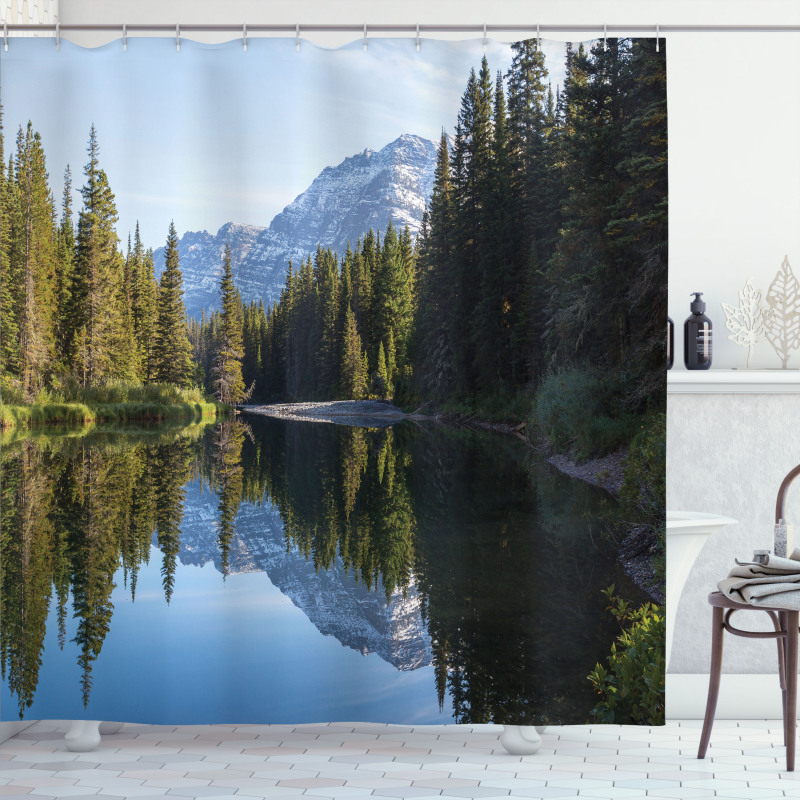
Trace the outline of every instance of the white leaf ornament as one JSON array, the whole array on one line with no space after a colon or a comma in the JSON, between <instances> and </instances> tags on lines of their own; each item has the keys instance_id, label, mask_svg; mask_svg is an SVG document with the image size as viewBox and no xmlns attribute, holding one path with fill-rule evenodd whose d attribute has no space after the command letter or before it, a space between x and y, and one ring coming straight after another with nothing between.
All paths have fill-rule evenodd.
<instances>
[{"instance_id":1,"label":"white leaf ornament","mask_svg":"<svg viewBox=\"0 0 800 800\"><path fill-rule=\"evenodd\" d=\"M800 346L800 284L792 271L787 256L783 261L779 270L769 288L766 299L772 313L766 323L766 335L769 342L781 360L782 368L786 369L793 350Z\"/></svg>"},{"instance_id":2,"label":"white leaf ornament","mask_svg":"<svg viewBox=\"0 0 800 800\"><path fill-rule=\"evenodd\" d=\"M725 326L732 333L727 337L739 346L747 347L747 357L746 366L749 367L753 347L766 338L766 326L772 314L772 310L762 302L762 291L754 288L751 283L752 278L748 280L744 287L739 293L739 307L735 308L729 304L721 303L726 319Z\"/></svg>"}]
</instances>

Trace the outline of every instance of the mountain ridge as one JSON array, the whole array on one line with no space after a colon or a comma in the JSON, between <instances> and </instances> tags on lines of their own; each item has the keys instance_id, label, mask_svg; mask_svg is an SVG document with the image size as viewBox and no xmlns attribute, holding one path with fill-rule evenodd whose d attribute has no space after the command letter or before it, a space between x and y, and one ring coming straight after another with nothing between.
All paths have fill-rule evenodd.
<instances>
[{"instance_id":1,"label":"mountain ridge","mask_svg":"<svg viewBox=\"0 0 800 800\"><path fill-rule=\"evenodd\" d=\"M412 134L404 134L377 151L369 148L346 158L337 165L324 167L307 189L297 196L266 227L226 221L214 235L206 231L187 231L179 238L179 256L184 279L184 297L188 316L198 318L203 310L207 312L218 307L218 288L226 242L231 245L234 280L245 301L264 299L265 306L277 302L284 284L289 259L298 262L314 252L319 245L343 254L349 241L352 247L369 229L384 230L390 221L399 229L407 226L414 238L419 231L423 214L432 191L437 148L434 142ZM164 262L164 250L162 246L155 251L156 274L160 275Z\"/></svg>"}]
</instances>

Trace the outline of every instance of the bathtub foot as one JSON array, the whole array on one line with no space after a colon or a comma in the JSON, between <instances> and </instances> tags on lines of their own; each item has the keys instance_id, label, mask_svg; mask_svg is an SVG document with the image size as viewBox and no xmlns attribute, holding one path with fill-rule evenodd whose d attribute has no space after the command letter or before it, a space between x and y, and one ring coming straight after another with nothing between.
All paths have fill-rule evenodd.
<instances>
[{"instance_id":1,"label":"bathtub foot","mask_svg":"<svg viewBox=\"0 0 800 800\"><path fill-rule=\"evenodd\" d=\"M87 721L79 720L71 722L71 727L65 735L65 744L68 750L75 752L86 752L94 750L99 744L101 740L99 729L100 721Z\"/></svg>"},{"instance_id":2,"label":"bathtub foot","mask_svg":"<svg viewBox=\"0 0 800 800\"><path fill-rule=\"evenodd\" d=\"M538 728L543 726L524 726L504 725L504 730L500 737L500 743L507 752L513 755L528 755L535 754L541 747L541 739L539 735Z\"/></svg>"},{"instance_id":3,"label":"bathtub foot","mask_svg":"<svg viewBox=\"0 0 800 800\"><path fill-rule=\"evenodd\" d=\"M124 723L120 722L110 722L104 721L99 723L99 733L102 735L115 734L119 732L123 727Z\"/></svg>"}]
</instances>

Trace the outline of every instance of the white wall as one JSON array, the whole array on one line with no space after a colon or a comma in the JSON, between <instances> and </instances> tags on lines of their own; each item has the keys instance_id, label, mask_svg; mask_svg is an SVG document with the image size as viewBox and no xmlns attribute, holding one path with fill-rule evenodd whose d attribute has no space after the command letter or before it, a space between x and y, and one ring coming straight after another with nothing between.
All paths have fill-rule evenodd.
<instances>
[{"instance_id":1,"label":"white wall","mask_svg":"<svg viewBox=\"0 0 800 800\"><path fill-rule=\"evenodd\" d=\"M773 527L777 491L784 477L800 460L800 440L797 435L797 422L800 418L800 394L765 395L751 394L670 395L668 399L668 467L667 508L704 511L738 519L739 524L723 528L708 540L693 567L678 605L672 655L669 665L670 673L708 673L711 648L711 613L706 597L734 565L734 558L750 558L754 549L772 549ZM723 666L727 673L766 673L778 670L775 642L729 637L733 639L725 649ZM785 506L796 526L800 519L800 480L790 487ZM771 626L765 614L737 614L733 624L748 628L755 622L763 631Z\"/></svg>"},{"instance_id":2,"label":"white wall","mask_svg":"<svg viewBox=\"0 0 800 800\"><path fill-rule=\"evenodd\" d=\"M51 23L57 21L58 7L58 0L0 0L0 21L10 24L34 24Z\"/></svg>"},{"instance_id":3,"label":"white wall","mask_svg":"<svg viewBox=\"0 0 800 800\"><path fill-rule=\"evenodd\" d=\"M800 71L800 34L715 34L685 33L668 35L669 170L670 190L670 313L679 328L676 344L681 353L681 323L688 313L689 291L705 291L716 334L715 366L744 366L744 351L727 341L720 301L736 304L736 294L750 275L765 290L785 254L800 269ZM60 22L148 22L419 23L560 24L655 24L800 24L800 4L773 0L607 0L540 0L535 5L526 0L437 0L336 0L116 0L60 0ZM800 408L785 400L763 403L750 398L737 405L734 417L709 404L699 417L683 400L670 404L668 495L671 507L732 514L731 503L739 503L744 525L733 539L709 542L687 584L677 621L672 671L705 672L708 648L704 596L727 571L733 554L747 554L759 537L763 501L774 502L775 480L789 470L780 462L771 463L772 445L759 428L771 420L783 460L800 461L800 437L794 436ZM735 671L773 671L772 657L737 641L725 668ZM766 345L761 345L751 366L778 366ZM71 36L77 42L94 45L119 37L115 34ZM746 466L756 463L763 482L754 492ZM337 44L335 37L308 36L324 44Z\"/></svg>"},{"instance_id":4,"label":"white wall","mask_svg":"<svg viewBox=\"0 0 800 800\"><path fill-rule=\"evenodd\" d=\"M720 301L739 306L737 294L751 275L755 286L766 291L786 254L800 273L800 98L800 70L797 57L800 34L745 34L689 35L670 37L668 51L669 153L669 309L676 326L677 369L682 369L682 324L689 313L690 291L704 291L709 315L714 323L715 367L746 367L746 350L729 340ZM750 367L777 368L781 363L766 341L755 348Z\"/></svg>"}]
</instances>

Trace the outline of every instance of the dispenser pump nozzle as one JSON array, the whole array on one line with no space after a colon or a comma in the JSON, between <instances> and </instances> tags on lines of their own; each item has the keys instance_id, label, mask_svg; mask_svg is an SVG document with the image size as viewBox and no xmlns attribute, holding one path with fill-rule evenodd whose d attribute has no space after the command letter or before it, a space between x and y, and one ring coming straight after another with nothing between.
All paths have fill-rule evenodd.
<instances>
[{"instance_id":1,"label":"dispenser pump nozzle","mask_svg":"<svg viewBox=\"0 0 800 800\"><path fill-rule=\"evenodd\" d=\"M703 292L694 292L690 294L692 294L696 298L691 302L690 307L691 312L695 314L701 314L705 312L706 308L706 303L701 299Z\"/></svg>"}]
</instances>

